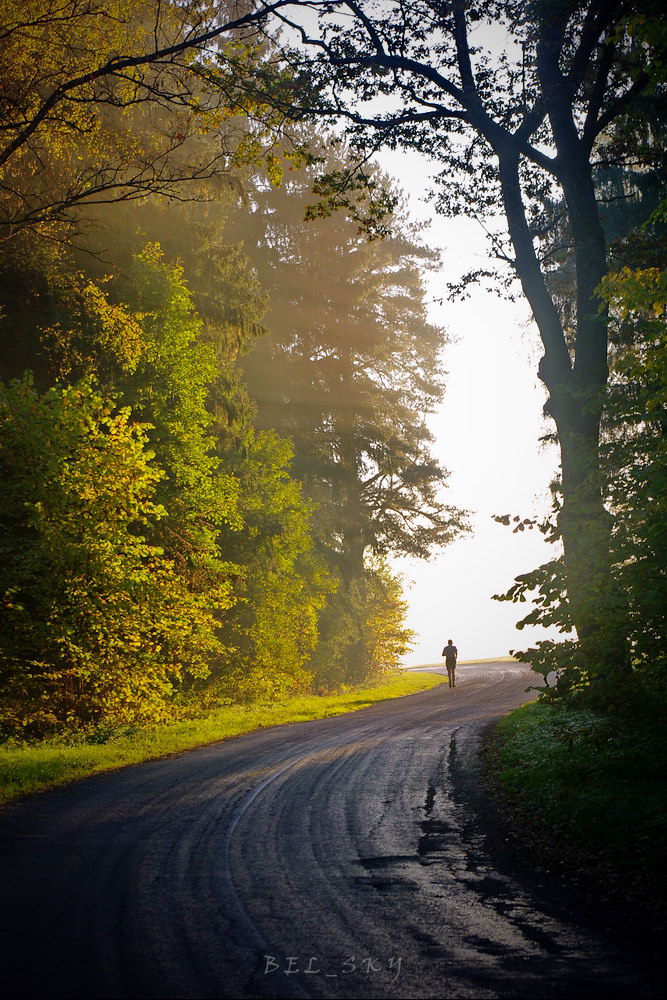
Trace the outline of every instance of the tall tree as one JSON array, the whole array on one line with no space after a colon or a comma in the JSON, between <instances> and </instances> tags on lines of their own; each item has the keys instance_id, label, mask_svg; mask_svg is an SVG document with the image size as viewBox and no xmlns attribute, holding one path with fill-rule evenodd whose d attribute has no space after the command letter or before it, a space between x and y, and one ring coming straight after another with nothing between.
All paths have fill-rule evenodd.
<instances>
[{"instance_id":1,"label":"tall tree","mask_svg":"<svg viewBox=\"0 0 667 1000\"><path fill-rule=\"evenodd\" d=\"M291 179L278 190L266 188L256 194L250 217L238 214L233 222L269 294L270 307L266 319L269 335L258 341L246 364L251 391L257 397L261 426L278 428L295 442L295 472L319 507L317 518L321 543L338 562L340 572L360 575L366 553L402 553L426 557L433 546L447 542L461 528L460 512L444 504L437 493L447 475L429 451L432 436L425 421L442 396L442 377L439 354L444 341L443 332L428 322L420 268L432 265L435 255L417 241L414 231L398 216L392 236L369 243L351 221L340 216L302 221L310 195L307 175L301 180Z\"/></svg>"},{"instance_id":2,"label":"tall tree","mask_svg":"<svg viewBox=\"0 0 667 1000\"><path fill-rule=\"evenodd\" d=\"M256 343L245 364L251 391L257 399L260 426L276 428L294 442L294 470L315 506L313 525L321 553L339 583L320 619L322 639L312 661L319 683L358 680L395 662L408 637L401 624L404 614L396 583L374 558L396 553L427 557L434 547L448 542L464 527L462 513L446 505L439 494L447 475L430 451L432 438L426 421L443 394L439 355L444 339L442 331L428 322L421 268L433 264L436 255L419 243L412 228L397 215L391 236L369 242L352 219L324 213L304 222L311 196L307 177L289 179L279 191L265 186L253 193L249 212L231 214L231 233L240 238L269 294L268 335ZM329 169L344 169L346 160L329 151Z\"/></svg>"},{"instance_id":3,"label":"tall tree","mask_svg":"<svg viewBox=\"0 0 667 1000\"><path fill-rule=\"evenodd\" d=\"M66 324L55 324L47 333L59 376L66 379L90 373L108 391L120 391L124 402L131 405L135 416L150 427L149 438L166 476L156 488L158 498L168 512L160 527L160 544L194 577L200 576L208 587L218 572L225 574L225 565L216 566L218 560L217 529L224 523L238 528L242 522L237 510L238 485L234 477L224 474L214 453L213 418L206 406L210 386L218 374L213 346L200 341L202 321L197 314L180 266L168 264L158 244L148 244L133 262L129 291L130 305L115 303L92 282L80 287L77 278L65 292Z\"/></svg>"},{"instance_id":4,"label":"tall tree","mask_svg":"<svg viewBox=\"0 0 667 1000\"><path fill-rule=\"evenodd\" d=\"M240 568L236 587L240 600L225 614L221 632L227 654L217 658L212 680L204 682L209 693L221 692L228 697L270 696L307 685L313 677L308 661L318 641L318 614L334 584L321 558L313 552L312 507L303 497L301 484L292 476L292 446L272 429L256 431L256 406L243 377L240 360L268 332L261 322L266 309L266 299L250 261L240 245L230 246L223 221L229 209L220 204L206 207L190 203L178 208L183 227L162 227L161 234L175 253L185 259L194 298L203 322L202 335L215 351L218 373L210 388L208 405L213 415L216 450L222 469L238 481L241 529L223 528L219 537L221 548Z\"/></svg>"},{"instance_id":5,"label":"tall tree","mask_svg":"<svg viewBox=\"0 0 667 1000\"><path fill-rule=\"evenodd\" d=\"M222 532L221 544L228 557L240 566L242 580L237 589L240 600L224 617L221 634L227 653L219 658L214 674L214 686L229 698L270 697L308 687L313 678L312 656L320 637L318 618L328 596L335 588L335 582L321 557L313 551L312 506L304 500L302 486L291 475L292 446L273 431L249 431L245 433L242 446L221 448L223 465L237 475L240 487L239 507L244 519L243 530ZM329 662L321 672L330 684L335 681L335 672Z\"/></svg>"},{"instance_id":6,"label":"tall tree","mask_svg":"<svg viewBox=\"0 0 667 1000\"><path fill-rule=\"evenodd\" d=\"M513 270L531 307L545 349L538 372L548 391L547 411L555 422L561 454L563 500L559 516L570 605L587 668L594 673L621 675L628 667L627 620L610 571L611 519L603 501L600 471L600 427L602 403L608 376L606 308L597 289L607 270L607 248L594 181L598 140L652 82L646 66L664 64L664 31L645 31L646 21L657 24L658 4L600 0L516 0L478 5L468 0L415 0L294 3L275 15L298 36L301 46L285 54L293 65L306 65L314 75L320 99L310 110L316 115L346 119L350 135L366 153L383 145L418 149L441 164L436 209L447 214L468 213L489 219L502 207L507 232L494 235L494 254ZM562 197L571 236L576 277L576 300L571 337L544 277L550 263L540 246L541 206L547 193Z\"/></svg>"}]
</instances>

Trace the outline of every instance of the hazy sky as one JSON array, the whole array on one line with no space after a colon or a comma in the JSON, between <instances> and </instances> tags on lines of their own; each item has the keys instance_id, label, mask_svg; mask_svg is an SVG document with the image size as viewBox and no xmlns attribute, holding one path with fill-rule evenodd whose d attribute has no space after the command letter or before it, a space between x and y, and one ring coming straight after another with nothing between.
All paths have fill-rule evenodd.
<instances>
[{"instance_id":1,"label":"hazy sky","mask_svg":"<svg viewBox=\"0 0 667 1000\"><path fill-rule=\"evenodd\" d=\"M432 306L432 320L444 326L453 342L446 346L442 360L448 373L445 403L430 423L436 436L435 453L451 474L446 502L471 510L474 533L450 545L428 561L394 561L405 577L410 610L409 625L417 633L415 651L405 659L410 665L437 660L447 639L453 638L463 659L506 655L510 649L522 648L549 633L535 629L516 630L515 623L530 607L491 600L493 594L507 590L517 573L528 571L551 558L554 551L536 530L517 534L492 520L493 513L532 516L546 512L550 505L549 484L557 468L557 448L540 444L538 439L551 428L541 414L546 394L536 375L540 351L538 336L524 300L511 303L483 290L473 290L467 301ZM433 296L444 295L444 284L469 268L482 265L487 254L483 231L475 220L438 218L422 198L429 186L427 162L417 154L390 153L380 156L383 167L394 176L409 197L413 217L432 223L423 238L443 250L443 272L428 277Z\"/></svg>"}]
</instances>

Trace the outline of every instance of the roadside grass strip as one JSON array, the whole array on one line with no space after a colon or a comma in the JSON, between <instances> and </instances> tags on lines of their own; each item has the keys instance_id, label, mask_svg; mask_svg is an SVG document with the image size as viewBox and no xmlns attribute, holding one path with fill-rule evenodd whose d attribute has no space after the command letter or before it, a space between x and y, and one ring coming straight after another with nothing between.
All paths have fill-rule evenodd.
<instances>
[{"instance_id":1,"label":"roadside grass strip","mask_svg":"<svg viewBox=\"0 0 667 1000\"><path fill-rule=\"evenodd\" d=\"M470 660L457 659L457 667L473 666L494 663L510 663L515 664L519 662L515 656L499 656L490 658ZM422 664L418 667L412 668L403 668L407 670L418 670L424 667L439 667L444 669L445 665L445 660L441 657L439 660Z\"/></svg>"},{"instance_id":2,"label":"roadside grass strip","mask_svg":"<svg viewBox=\"0 0 667 1000\"><path fill-rule=\"evenodd\" d=\"M446 682L446 676L411 672L393 675L374 685L351 689L339 694L294 696L270 702L261 701L240 705L228 705L194 718L151 728L127 727L102 727L84 741L71 736L37 742L32 744L12 742L0 747L0 803L10 801L26 794L73 781L94 773L171 755L268 727L334 716L363 709L374 703L420 692Z\"/></svg>"},{"instance_id":3,"label":"roadside grass strip","mask_svg":"<svg viewBox=\"0 0 667 1000\"><path fill-rule=\"evenodd\" d=\"M558 708L534 702L515 711L498 723L486 753L486 772L499 792L502 804L525 845L535 858L550 866L562 864L604 879L612 890L664 906L664 891L667 884L667 798L664 779L667 768L667 748L662 729L647 722L613 719L593 711Z\"/></svg>"}]
</instances>

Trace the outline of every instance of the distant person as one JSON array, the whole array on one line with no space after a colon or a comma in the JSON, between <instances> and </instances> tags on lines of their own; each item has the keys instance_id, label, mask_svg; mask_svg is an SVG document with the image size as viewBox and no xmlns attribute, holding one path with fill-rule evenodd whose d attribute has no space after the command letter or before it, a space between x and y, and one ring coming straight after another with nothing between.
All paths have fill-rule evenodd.
<instances>
[{"instance_id":1,"label":"distant person","mask_svg":"<svg viewBox=\"0 0 667 1000\"><path fill-rule=\"evenodd\" d=\"M455 672L458 652L457 648L453 643L453 639L448 639L448 645L443 648L442 656L445 657L447 670L449 687L455 687Z\"/></svg>"}]
</instances>

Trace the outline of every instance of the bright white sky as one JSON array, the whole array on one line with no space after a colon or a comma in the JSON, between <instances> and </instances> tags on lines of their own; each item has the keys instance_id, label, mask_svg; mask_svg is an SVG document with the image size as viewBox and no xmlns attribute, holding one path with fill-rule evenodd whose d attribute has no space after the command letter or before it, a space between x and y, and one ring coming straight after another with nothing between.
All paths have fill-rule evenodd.
<instances>
[{"instance_id":1,"label":"bright white sky","mask_svg":"<svg viewBox=\"0 0 667 1000\"><path fill-rule=\"evenodd\" d=\"M553 549L536 530L516 534L491 519L493 514L518 514L530 517L547 512L550 505L549 484L558 468L557 448L540 444L538 439L551 428L541 414L546 394L536 375L541 346L525 300L510 303L491 293L473 289L469 300L432 306L432 320L445 328L452 341L444 350L444 366L448 373L445 402L430 424L436 436L435 454L451 474L446 502L471 510L474 533L452 544L428 561L394 560L404 577L410 608L408 624L416 633L415 650L405 659L409 666L437 660L448 638L455 640L461 660L506 655L510 649L525 648L540 638L559 634L533 628L518 631L514 624L528 612L530 605L492 601L491 596L509 589L516 574L529 571L552 557ZM406 191L414 218L431 222L423 240L443 249L443 272L429 277L434 298L444 295L444 284L469 268L482 266L486 257L486 241L481 227L474 220L438 218L423 197L430 186L428 162L416 153L384 153L379 158L382 165Z\"/></svg>"}]
</instances>

